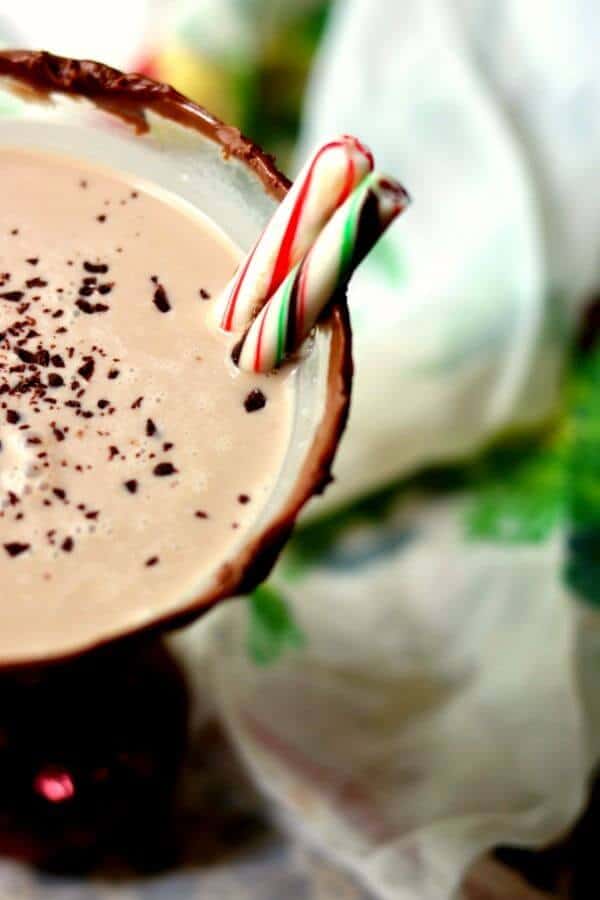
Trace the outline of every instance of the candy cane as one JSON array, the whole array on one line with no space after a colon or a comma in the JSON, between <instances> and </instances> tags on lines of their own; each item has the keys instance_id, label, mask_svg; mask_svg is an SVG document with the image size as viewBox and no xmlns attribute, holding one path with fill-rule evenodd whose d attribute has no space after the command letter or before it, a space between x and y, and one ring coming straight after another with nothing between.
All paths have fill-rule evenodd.
<instances>
[{"instance_id":1,"label":"candy cane","mask_svg":"<svg viewBox=\"0 0 600 900\"><path fill-rule=\"evenodd\" d=\"M224 330L231 331L241 330L249 324L265 303L278 289L293 267L303 256L313 243L325 224L373 168L372 153L354 137L343 136L321 146L306 164L250 254L224 291L216 306L217 319Z\"/></svg>"},{"instance_id":2,"label":"candy cane","mask_svg":"<svg viewBox=\"0 0 600 900\"><path fill-rule=\"evenodd\" d=\"M241 369L254 372L268 372L275 368L290 354L298 349L336 293L345 288L354 271L396 217L408 207L409 195L396 181L377 172L367 177L330 219L305 257L291 272L252 323L234 351L233 358Z\"/></svg>"}]
</instances>

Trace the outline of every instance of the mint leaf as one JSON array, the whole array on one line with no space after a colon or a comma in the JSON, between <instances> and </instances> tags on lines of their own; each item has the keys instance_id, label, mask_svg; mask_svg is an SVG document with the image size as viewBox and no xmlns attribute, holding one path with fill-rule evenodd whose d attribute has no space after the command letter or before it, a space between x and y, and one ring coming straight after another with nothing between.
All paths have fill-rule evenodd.
<instances>
[{"instance_id":1,"label":"mint leaf","mask_svg":"<svg viewBox=\"0 0 600 900\"><path fill-rule=\"evenodd\" d=\"M596 606L600 605L600 348L594 348L590 354L578 354L574 360L574 375L571 391L573 409L572 420L572 451L569 466L569 506L571 530L567 547L567 558L565 566L565 579L568 585L583 599Z\"/></svg>"},{"instance_id":2,"label":"mint leaf","mask_svg":"<svg viewBox=\"0 0 600 900\"><path fill-rule=\"evenodd\" d=\"M259 666L271 664L279 658L286 648L298 649L304 646L305 638L295 622L282 594L269 584L257 588L249 598L250 610L250 619L247 643L249 656Z\"/></svg>"},{"instance_id":3,"label":"mint leaf","mask_svg":"<svg viewBox=\"0 0 600 900\"><path fill-rule=\"evenodd\" d=\"M475 468L473 478L474 497L467 510L467 534L472 538L512 543L534 543L544 541L564 518L566 505L566 459L568 451L566 439L558 430L549 440L521 441L490 451Z\"/></svg>"}]
</instances>

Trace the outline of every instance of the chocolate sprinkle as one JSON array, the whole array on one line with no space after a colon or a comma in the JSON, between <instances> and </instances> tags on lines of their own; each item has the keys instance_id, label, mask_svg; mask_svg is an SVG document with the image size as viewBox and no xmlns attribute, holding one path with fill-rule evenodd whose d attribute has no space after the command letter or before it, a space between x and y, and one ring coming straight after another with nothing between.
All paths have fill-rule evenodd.
<instances>
[{"instance_id":1,"label":"chocolate sprinkle","mask_svg":"<svg viewBox=\"0 0 600 900\"><path fill-rule=\"evenodd\" d=\"M138 482L136 479L132 479L125 482L125 487L129 493L133 494L137 493L138 487Z\"/></svg>"},{"instance_id":2,"label":"chocolate sprinkle","mask_svg":"<svg viewBox=\"0 0 600 900\"><path fill-rule=\"evenodd\" d=\"M244 401L244 406L247 412L249 413L260 410L266 406L267 399L263 392L259 389L254 389L249 392Z\"/></svg>"},{"instance_id":3,"label":"chocolate sprinkle","mask_svg":"<svg viewBox=\"0 0 600 900\"><path fill-rule=\"evenodd\" d=\"M12 557L16 557L20 555L30 549L30 544L24 543L14 542L4 544L4 548L8 555Z\"/></svg>"},{"instance_id":4,"label":"chocolate sprinkle","mask_svg":"<svg viewBox=\"0 0 600 900\"><path fill-rule=\"evenodd\" d=\"M75 305L83 312L88 315L105 312L109 310L109 308L106 304L100 303L93 304L86 300L82 299L78 299Z\"/></svg>"},{"instance_id":5,"label":"chocolate sprinkle","mask_svg":"<svg viewBox=\"0 0 600 900\"><path fill-rule=\"evenodd\" d=\"M164 462L158 464L154 467L153 474L158 477L163 477L170 476L176 473L177 469L169 462Z\"/></svg>"},{"instance_id":6,"label":"chocolate sprinkle","mask_svg":"<svg viewBox=\"0 0 600 900\"><path fill-rule=\"evenodd\" d=\"M157 309L162 313L167 313L172 309L167 295L163 285L159 284L154 292L153 301Z\"/></svg>"},{"instance_id":7,"label":"chocolate sprinkle","mask_svg":"<svg viewBox=\"0 0 600 900\"><path fill-rule=\"evenodd\" d=\"M28 364L34 363L35 359L35 355L29 351L24 348L17 348L15 352L18 357L24 362Z\"/></svg>"},{"instance_id":8,"label":"chocolate sprinkle","mask_svg":"<svg viewBox=\"0 0 600 900\"><path fill-rule=\"evenodd\" d=\"M94 373L95 369L95 363L92 357L88 357L83 365L77 370L79 375L85 379L85 380L90 381Z\"/></svg>"},{"instance_id":9,"label":"chocolate sprinkle","mask_svg":"<svg viewBox=\"0 0 600 900\"><path fill-rule=\"evenodd\" d=\"M98 263L96 264L88 261L84 261L83 266L84 270L90 273L97 274L106 274L108 271L108 265L104 263Z\"/></svg>"}]
</instances>

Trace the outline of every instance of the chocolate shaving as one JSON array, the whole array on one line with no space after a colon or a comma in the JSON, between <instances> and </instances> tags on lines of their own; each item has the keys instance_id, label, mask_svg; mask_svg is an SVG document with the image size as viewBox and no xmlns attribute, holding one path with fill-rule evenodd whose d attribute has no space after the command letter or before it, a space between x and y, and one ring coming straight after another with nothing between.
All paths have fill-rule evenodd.
<instances>
[{"instance_id":1,"label":"chocolate shaving","mask_svg":"<svg viewBox=\"0 0 600 900\"><path fill-rule=\"evenodd\" d=\"M80 376L89 382L93 376L95 369L95 362L92 357L87 357L85 362L77 371Z\"/></svg>"},{"instance_id":2,"label":"chocolate shaving","mask_svg":"<svg viewBox=\"0 0 600 900\"><path fill-rule=\"evenodd\" d=\"M4 544L4 548L8 555L12 557L17 557L25 552L30 549L30 544L27 543L11 542Z\"/></svg>"},{"instance_id":3,"label":"chocolate shaving","mask_svg":"<svg viewBox=\"0 0 600 900\"><path fill-rule=\"evenodd\" d=\"M163 477L170 476L176 473L177 469L169 462L163 462L156 465L153 470L153 474L158 477Z\"/></svg>"},{"instance_id":4,"label":"chocolate shaving","mask_svg":"<svg viewBox=\"0 0 600 900\"><path fill-rule=\"evenodd\" d=\"M75 305L83 312L89 315L97 313L102 313L108 311L109 307L105 304L101 303L97 303L93 304L86 300L82 299L78 299Z\"/></svg>"},{"instance_id":5,"label":"chocolate shaving","mask_svg":"<svg viewBox=\"0 0 600 900\"><path fill-rule=\"evenodd\" d=\"M260 410L266 406L267 399L263 392L259 389L254 389L249 392L244 401L244 406L247 412L250 413Z\"/></svg>"},{"instance_id":6,"label":"chocolate shaving","mask_svg":"<svg viewBox=\"0 0 600 900\"><path fill-rule=\"evenodd\" d=\"M88 261L84 261L83 266L84 270L90 273L99 274L106 274L108 271L108 265L104 263L93 263Z\"/></svg>"},{"instance_id":7,"label":"chocolate shaving","mask_svg":"<svg viewBox=\"0 0 600 900\"><path fill-rule=\"evenodd\" d=\"M153 300L155 307L162 313L167 313L171 310L171 306L165 290L163 286L159 284L154 293Z\"/></svg>"}]
</instances>

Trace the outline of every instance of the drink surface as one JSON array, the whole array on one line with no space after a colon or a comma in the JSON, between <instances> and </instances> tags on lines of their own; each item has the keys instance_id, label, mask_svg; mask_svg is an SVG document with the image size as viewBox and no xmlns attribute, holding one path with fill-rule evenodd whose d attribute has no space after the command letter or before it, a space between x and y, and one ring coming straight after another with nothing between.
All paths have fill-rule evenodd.
<instances>
[{"instance_id":1,"label":"drink surface","mask_svg":"<svg viewBox=\"0 0 600 900\"><path fill-rule=\"evenodd\" d=\"M0 151L0 550L0 659L41 655L65 629L89 637L110 629L116 620L135 627L177 608L207 573L231 556L259 515L279 474L291 433L292 389L289 375L251 376L237 371L229 359L234 338L215 334L210 321L211 300L234 272L240 253L209 221L181 202L113 172L59 157L8 149Z\"/></svg>"}]
</instances>

